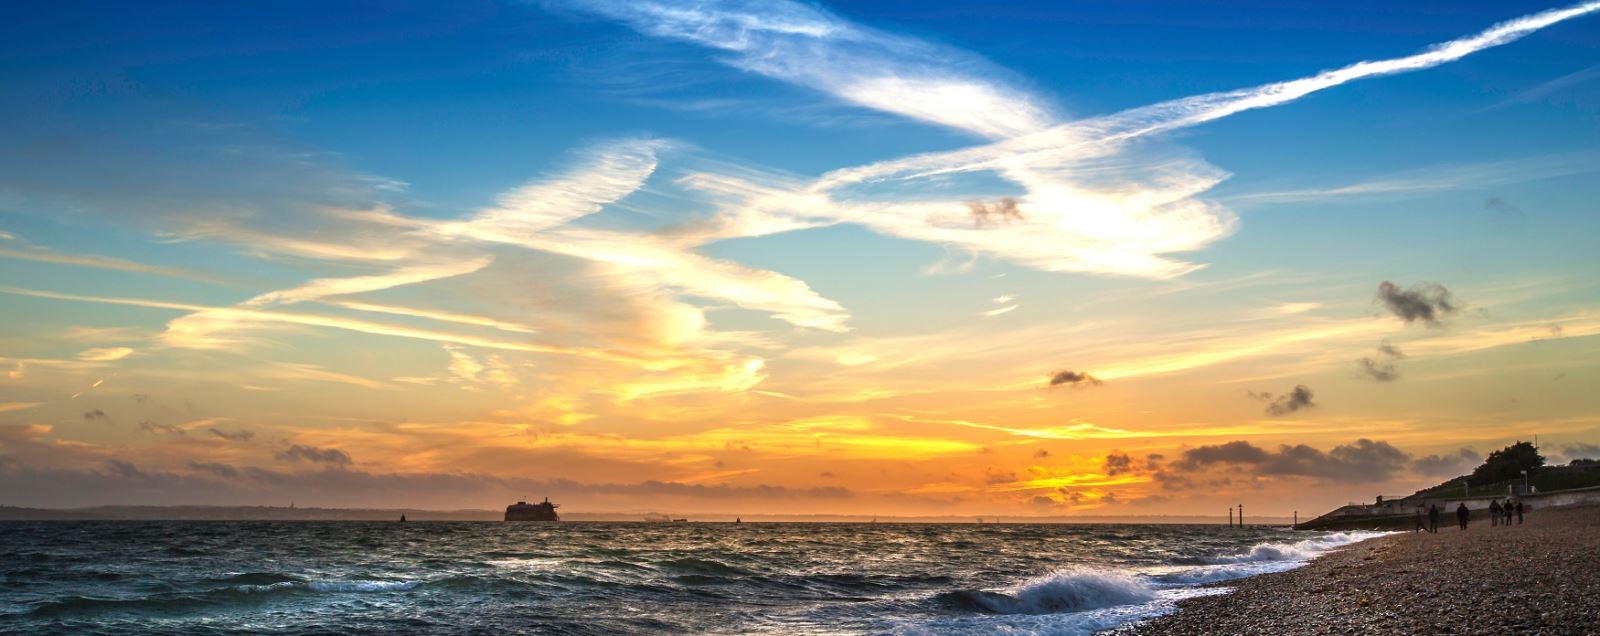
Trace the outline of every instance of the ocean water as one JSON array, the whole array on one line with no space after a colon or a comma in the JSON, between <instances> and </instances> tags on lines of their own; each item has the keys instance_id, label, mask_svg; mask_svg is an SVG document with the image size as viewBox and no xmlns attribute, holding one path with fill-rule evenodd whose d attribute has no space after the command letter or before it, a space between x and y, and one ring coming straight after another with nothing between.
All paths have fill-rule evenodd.
<instances>
[{"instance_id":1,"label":"ocean water","mask_svg":"<svg viewBox=\"0 0 1600 636\"><path fill-rule=\"evenodd\" d=\"M1256 527L1129 525L675 524L611 523L381 522L0 522L0 632L91 634L521 633L526 634L1089 634L1171 610L1176 599L1218 591L1197 585L1295 567L1329 549L1374 535L1370 533L1315 533Z\"/></svg>"}]
</instances>

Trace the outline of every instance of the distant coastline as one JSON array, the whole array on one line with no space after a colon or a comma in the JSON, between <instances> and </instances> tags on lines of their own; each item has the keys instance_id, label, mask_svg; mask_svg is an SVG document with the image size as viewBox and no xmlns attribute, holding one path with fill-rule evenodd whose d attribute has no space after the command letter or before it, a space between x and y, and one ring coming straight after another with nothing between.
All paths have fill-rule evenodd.
<instances>
[{"instance_id":1,"label":"distant coastline","mask_svg":"<svg viewBox=\"0 0 1600 636\"><path fill-rule=\"evenodd\" d=\"M437 510L400 508L390 509L336 508L271 506L104 506L69 508L41 508L0 506L0 521L90 521L94 520L203 521L394 521L404 514L408 521L502 521L505 511L484 509ZM790 523L869 523L875 519L880 523L941 523L974 524L979 522L976 516L906 516L866 515L793 515L734 513L674 513L674 517L687 517L691 522L730 523L737 519L747 522ZM1227 518L1211 516L1159 515L1125 516L1059 516L1055 517L987 516L981 518L983 523L1153 524L1200 524L1223 525ZM563 512L562 520L573 522L610 522L643 521L652 512ZM1265 516L1250 525L1288 526L1291 519Z\"/></svg>"}]
</instances>

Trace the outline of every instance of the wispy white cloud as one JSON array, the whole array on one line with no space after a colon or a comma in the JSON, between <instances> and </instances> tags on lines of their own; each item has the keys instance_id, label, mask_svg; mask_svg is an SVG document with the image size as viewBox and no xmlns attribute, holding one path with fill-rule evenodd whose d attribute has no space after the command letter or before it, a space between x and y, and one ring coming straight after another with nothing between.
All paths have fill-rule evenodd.
<instances>
[{"instance_id":1,"label":"wispy white cloud","mask_svg":"<svg viewBox=\"0 0 1600 636\"><path fill-rule=\"evenodd\" d=\"M520 333L536 333L537 329L527 325L483 316L479 316L447 311L415 308L392 305L350 301L331 301L334 305L359 311L415 317L444 322L476 326L488 327L504 331Z\"/></svg>"},{"instance_id":2,"label":"wispy white cloud","mask_svg":"<svg viewBox=\"0 0 1600 636\"><path fill-rule=\"evenodd\" d=\"M485 256L451 262L429 263L399 268L382 274L354 277L316 279L296 287L259 295L244 302L242 306L257 307L275 304L291 304L328 297L363 293L468 274L483 269L493 260Z\"/></svg>"},{"instance_id":3,"label":"wispy white cloud","mask_svg":"<svg viewBox=\"0 0 1600 636\"><path fill-rule=\"evenodd\" d=\"M1158 134L1205 123L1245 111L1281 105L1351 81L1430 68L1494 46L1504 45L1548 25L1597 11L1600 4L1592 2L1506 21L1475 35L1439 44L1411 56L1362 62L1299 79L1169 101L1109 115L1071 122L978 147L919 155L833 171L803 193L812 199L826 196L822 204L773 205L767 214L858 223L890 235L953 245L1038 269L1160 277L1178 276L1198 267L1167 255L1198 250L1230 234L1237 224L1234 215L1218 203L1197 199L1228 175L1183 151L1154 142ZM966 214L967 206L960 200L920 200L876 194L892 184L927 184L929 178L989 171L1024 189L1016 198L1020 215L1009 223L980 227Z\"/></svg>"},{"instance_id":4,"label":"wispy white cloud","mask_svg":"<svg viewBox=\"0 0 1600 636\"><path fill-rule=\"evenodd\" d=\"M1369 200L1378 197L1400 197L1432 192L1478 189L1494 186L1600 172L1600 152L1576 152L1554 155L1435 167L1408 171L1374 179L1330 187L1254 192L1227 197L1227 203L1238 205L1265 203L1295 203L1349 198Z\"/></svg>"},{"instance_id":5,"label":"wispy white cloud","mask_svg":"<svg viewBox=\"0 0 1600 636\"><path fill-rule=\"evenodd\" d=\"M1008 313L1017 309L1020 306L1014 304L980 312L979 315L983 317L992 317L1002 315Z\"/></svg>"},{"instance_id":6,"label":"wispy white cloud","mask_svg":"<svg viewBox=\"0 0 1600 636\"><path fill-rule=\"evenodd\" d=\"M661 140L625 139L595 146L588 150L579 165L563 173L500 194L496 207L480 211L467 221L429 224L425 226L431 232L452 236L462 236L490 242L521 244L549 229L596 212L640 189L657 167L657 153L668 146Z\"/></svg>"},{"instance_id":7,"label":"wispy white cloud","mask_svg":"<svg viewBox=\"0 0 1600 636\"><path fill-rule=\"evenodd\" d=\"M573 0L570 4L616 19L650 35L687 41L730 53L722 61L734 67L826 92L851 103L993 138L1005 138L1042 129L1051 121L1040 98L992 79L1004 73L973 55L915 39L885 33L855 24L810 5L784 0L757 1L717 0L706 1L664 0L619 3L588 0Z\"/></svg>"},{"instance_id":8,"label":"wispy white cloud","mask_svg":"<svg viewBox=\"0 0 1600 636\"><path fill-rule=\"evenodd\" d=\"M7 258L73 266L122 271L209 282L218 282L216 278L182 269L150 265L126 260L103 256L66 253L35 246L31 246L25 249L0 248L0 258ZM12 236L7 235L7 240L17 240Z\"/></svg>"},{"instance_id":9,"label":"wispy white cloud","mask_svg":"<svg viewBox=\"0 0 1600 636\"><path fill-rule=\"evenodd\" d=\"M1600 78L1600 63L1538 84L1517 93L1482 110L1491 111L1510 106L1544 100L1578 86Z\"/></svg>"},{"instance_id":10,"label":"wispy white cloud","mask_svg":"<svg viewBox=\"0 0 1600 636\"><path fill-rule=\"evenodd\" d=\"M502 196L499 207L478 213L467 221L437 221L405 217L384 212L364 214L364 218L392 226L409 228L417 236L451 240L469 239L577 258L631 279L630 287L647 281L652 289L731 303L742 308L769 313L776 318L798 326L834 331L845 330L848 313L836 302L820 296L803 281L779 274L701 255L692 250L698 243L682 235L664 235L646 232L591 229L566 225L568 221L593 213L639 189L656 169L656 153L665 144L655 141L623 140L602 144L588 151L581 166L551 178L541 180Z\"/></svg>"},{"instance_id":11,"label":"wispy white cloud","mask_svg":"<svg viewBox=\"0 0 1600 636\"><path fill-rule=\"evenodd\" d=\"M134 353L134 349L127 347L109 347L107 348L93 348L82 351L77 355L77 359L94 362L106 362L120 360Z\"/></svg>"},{"instance_id":12,"label":"wispy white cloud","mask_svg":"<svg viewBox=\"0 0 1600 636\"><path fill-rule=\"evenodd\" d=\"M252 323L277 324L340 329L365 333L520 352L575 355L610 361L639 362L638 358L621 353L501 340L334 316L232 307L216 307L177 302L132 298L85 295L12 287L0 287L0 293L64 300L190 312L185 316L170 322L168 331L163 334L163 342L169 346L204 349L226 349L236 344L231 338L234 333L245 329Z\"/></svg>"}]
</instances>

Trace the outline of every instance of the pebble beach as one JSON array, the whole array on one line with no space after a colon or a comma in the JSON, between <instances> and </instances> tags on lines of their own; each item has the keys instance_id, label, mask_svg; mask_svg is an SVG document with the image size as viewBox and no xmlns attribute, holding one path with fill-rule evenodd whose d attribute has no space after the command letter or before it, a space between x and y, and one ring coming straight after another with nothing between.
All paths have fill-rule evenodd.
<instances>
[{"instance_id":1,"label":"pebble beach","mask_svg":"<svg viewBox=\"0 0 1600 636\"><path fill-rule=\"evenodd\" d=\"M1486 518L1474 518L1466 531L1457 529L1453 513L1443 516L1438 533L1396 534L1360 542L1320 558L1301 568L1228 583L1231 593L1180 601L1179 611L1134 626L1128 631L1137 636L1221 634L1546 634L1600 634L1600 507L1584 507L1530 511L1524 524L1493 528Z\"/></svg>"}]
</instances>

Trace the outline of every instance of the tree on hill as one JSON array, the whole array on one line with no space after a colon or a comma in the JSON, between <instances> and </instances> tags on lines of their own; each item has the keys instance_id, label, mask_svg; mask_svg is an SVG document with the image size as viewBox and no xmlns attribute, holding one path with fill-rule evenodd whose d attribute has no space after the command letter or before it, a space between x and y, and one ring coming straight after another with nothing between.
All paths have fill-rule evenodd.
<instances>
[{"instance_id":1,"label":"tree on hill","mask_svg":"<svg viewBox=\"0 0 1600 636\"><path fill-rule=\"evenodd\" d=\"M1491 452L1483 464L1474 470L1468 479L1468 483L1475 486L1492 484L1521 478L1522 471L1526 470L1531 474L1544 465L1546 460L1538 453L1537 448L1530 442L1519 441L1503 449Z\"/></svg>"}]
</instances>

